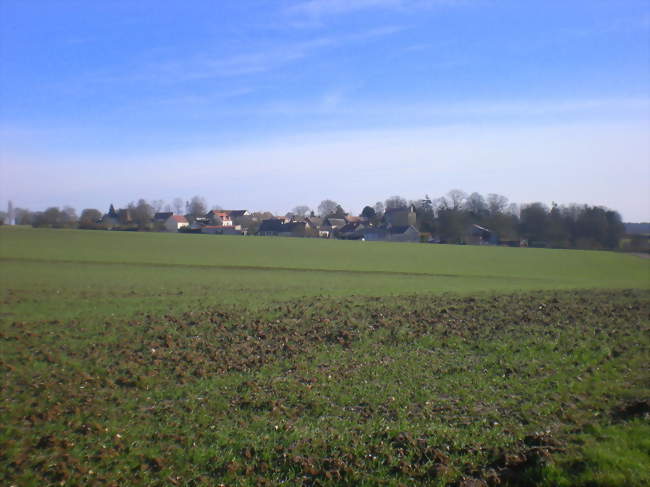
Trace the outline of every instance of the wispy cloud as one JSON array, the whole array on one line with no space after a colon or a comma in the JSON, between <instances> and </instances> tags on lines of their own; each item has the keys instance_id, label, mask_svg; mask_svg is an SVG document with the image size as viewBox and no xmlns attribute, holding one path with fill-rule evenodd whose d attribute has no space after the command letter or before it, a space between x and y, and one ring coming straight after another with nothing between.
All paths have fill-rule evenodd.
<instances>
[{"instance_id":1,"label":"wispy cloud","mask_svg":"<svg viewBox=\"0 0 650 487\"><path fill-rule=\"evenodd\" d=\"M318 16L331 15L347 13L370 8L402 8L407 0L312 0L308 0L289 6L288 13L299 15Z\"/></svg>"},{"instance_id":2,"label":"wispy cloud","mask_svg":"<svg viewBox=\"0 0 650 487\"><path fill-rule=\"evenodd\" d=\"M650 109L650 98L596 98L529 100L508 100L488 102L480 100L469 100L461 102L439 102L428 100L423 100L417 103L385 100L381 103L351 99L352 87L358 93L358 86L333 89L310 100L295 101L289 100L276 100L270 103L259 105L254 108L254 116L297 116L308 117L313 120L318 117L336 117L340 120L348 120L365 122L369 120L390 120L393 125L402 125L406 123L447 123L451 121L461 122L465 120L491 120L495 119L519 121L525 119L530 123L540 119L559 117L577 119L606 119L610 117L618 117L634 119L644 118Z\"/></svg>"},{"instance_id":3,"label":"wispy cloud","mask_svg":"<svg viewBox=\"0 0 650 487\"><path fill-rule=\"evenodd\" d=\"M411 11L435 6L459 4L464 0L306 0L292 5L286 10L289 15L317 18L351 13L364 10L373 9L385 9Z\"/></svg>"},{"instance_id":4,"label":"wispy cloud","mask_svg":"<svg viewBox=\"0 0 650 487\"><path fill-rule=\"evenodd\" d=\"M341 47L350 44L367 42L395 34L405 29L403 26L388 25L373 28L362 31L334 36L323 36L292 43L278 43L254 48L247 52L220 56L205 53L186 59L150 63L126 78L141 81L149 81L153 80L170 83L219 78L226 78L253 75L275 70L307 58L324 49ZM118 81L120 77L99 77L109 81Z\"/></svg>"}]
</instances>

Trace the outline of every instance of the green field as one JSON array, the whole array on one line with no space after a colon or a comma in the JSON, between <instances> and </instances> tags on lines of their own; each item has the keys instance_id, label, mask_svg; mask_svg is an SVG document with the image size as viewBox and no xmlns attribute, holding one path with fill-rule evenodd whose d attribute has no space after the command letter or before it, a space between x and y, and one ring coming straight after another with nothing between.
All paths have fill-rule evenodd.
<instances>
[{"instance_id":1,"label":"green field","mask_svg":"<svg viewBox=\"0 0 650 487\"><path fill-rule=\"evenodd\" d=\"M144 311L188 310L200 306L240 305L257 306L300 297L365 295L378 296L417 293L484 293L549 289L618 288L650 288L650 262L632 256L606 252L416 244L395 245L391 243L277 238L92 231L50 230L23 228L5 228L0 231L0 259L2 263L4 292L10 292L13 308L22 316L47 317L51 312L63 317L86 312L86 307L111 314Z\"/></svg>"},{"instance_id":2,"label":"green field","mask_svg":"<svg viewBox=\"0 0 650 487\"><path fill-rule=\"evenodd\" d=\"M650 481L650 370L650 261L627 255L605 252L146 233L0 228L1 309L0 320L0 369L2 376L0 440L0 482L4 485L516 485L648 485Z\"/></svg>"}]
</instances>

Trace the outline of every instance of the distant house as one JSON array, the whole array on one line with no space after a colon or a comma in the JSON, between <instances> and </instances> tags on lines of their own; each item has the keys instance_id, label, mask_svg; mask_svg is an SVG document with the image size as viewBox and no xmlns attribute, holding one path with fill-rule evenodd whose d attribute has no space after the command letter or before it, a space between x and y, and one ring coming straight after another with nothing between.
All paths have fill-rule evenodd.
<instances>
[{"instance_id":1,"label":"distant house","mask_svg":"<svg viewBox=\"0 0 650 487\"><path fill-rule=\"evenodd\" d=\"M344 219L348 223L366 223L368 222L368 218L362 216L358 216L346 215Z\"/></svg>"},{"instance_id":2,"label":"distant house","mask_svg":"<svg viewBox=\"0 0 650 487\"><path fill-rule=\"evenodd\" d=\"M109 229L117 227L127 227L133 224L133 220L129 209L121 209L115 210L114 206L111 203L108 213L104 215L100 220L99 223L106 228Z\"/></svg>"},{"instance_id":3,"label":"distant house","mask_svg":"<svg viewBox=\"0 0 650 487\"><path fill-rule=\"evenodd\" d=\"M229 215L231 219L239 218L244 216L248 216L251 214L246 210L222 210L223 212L228 214Z\"/></svg>"},{"instance_id":4,"label":"distant house","mask_svg":"<svg viewBox=\"0 0 650 487\"><path fill-rule=\"evenodd\" d=\"M403 226L391 226L388 230L387 240L395 242L420 242L420 232L412 225L405 225Z\"/></svg>"},{"instance_id":5,"label":"distant house","mask_svg":"<svg viewBox=\"0 0 650 487\"><path fill-rule=\"evenodd\" d=\"M170 214L164 221L164 226L166 231L171 232L176 232L185 227L189 227L189 223L185 216L179 215Z\"/></svg>"},{"instance_id":6,"label":"distant house","mask_svg":"<svg viewBox=\"0 0 650 487\"><path fill-rule=\"evenodd\" d=\"M338 230L338 236L340 239L351 240L359 240L364 239L365 233L371 228L366 224L359 221L355 222L350 222L345 225Z\"/></svg>"},{"instance_id":7,"label":"distant house","mask_svg":"<svg viewBox=\"0 0 650 487\"><path fill-rule=\"evenodd\" d=\"M156 214L155 212L153 219L154 223L162 222L163 223L167 221L167 219L173 215L173 212L157 212Z\"/></svg>"},{"instance_id":8,"label":"distant house","mask_svg":"<svg viewBox=\"0 0 650 487\"><path fill-rule=\"evenodd\" d=\"M283 220L276 218L262 220L256 235L263 236L278 236L284 229L285 224Z\"/></svg>"},{"instance_id":9,"label":"distant house","mask_svg":"<svg viewBox=\"0 0 650 487\"><path fill-rule=\"evenodd\" d=\"M326 238L333 238L336 234L338 230L346 225L347 223L344 218L327 217L322 219L322 222L318 229L319 236Z\"/></svg>"},{"instance_id":10,"label":"distant house","mask_svg":"<svg viewBox=\"0 0 650 487\"><path fill-rule=\"evenodd\" d=\"M307 223L304 221L291 221L283 225L283 230L278 236L297 237L304 237L309 236Z\"/></svg>"},{"instance_id":11,"label":"distant house","mask_svg":"<svg viewBox=\"0 0 650 487\"><path fill-rule=\"evenodd\" d=\"M489 229L476 224L471 224L468 228L464 237L464 243L472 245L496 245L498 242L497 234Z\"/></svg>"},{"instance_id":12,"label":"distant house","mask_svg":"<svg viewBox=\"0 0 650 487\"><path fill-rule=\"evenodd\" d=\"M324 226L325 219L321 217L314 216L310 216L305 218L305 220L308 224L309 228L313 230L314 235L323 238L329 238L332 233L332 228L329 224Z\"/></svg>"},{"instance_id":13,"label":"distant house","mask_svg":"<svg viewBox=\"0 0 650 487\"><path fill-rule=\"evenodd\" d=\"M211 226L232 226L233 224L230 214L224 211L220 210L212 210L205 215L205 217Z\"/></svg>"},{"instance_id":14,"label":"distant house","mask_svg":"<svg viewBox=\"0 0 650 487\"><path fill-rule=\"evenodd\" d=\"M323 222L323 226L328 226L334 230L341 228L347 224L346 220L342 218L327 217Z\"/></svg>"},{"instance_id":15,"label":"distant house","mask_svg":"<svg viewBox=\"0 0 650 487\"><path fill-rule=\"evenodd\" d=\"M379 241L402 242L420 242L420 233L413 225L395 226L387 226L385 225L378 228L368 228L363 233L363 239L369 241Z\"/></svg>"},{"instance_id":16,"label":"distant house","mask_svg":"<svg viewBox=\"0 0 650 487\"><path fill-rule=\"evenodd\" d=\"M258 236L273 236L296 237L302 237L315 236L315 232L306 221L290 221L286 222L284 218L265 219L261 223L257 233Z\"/></svg>"}]
</instances>

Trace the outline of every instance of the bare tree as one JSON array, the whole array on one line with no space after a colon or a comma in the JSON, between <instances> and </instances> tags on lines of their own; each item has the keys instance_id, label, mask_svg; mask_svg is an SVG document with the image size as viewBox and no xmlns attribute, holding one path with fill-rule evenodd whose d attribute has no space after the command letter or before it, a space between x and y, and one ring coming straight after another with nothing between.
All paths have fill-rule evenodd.
<instances>
[{"instance_id":1,"label":"bare tree","mask_svg":"<svg viewBox=\"0 0 650 487\"><path fill-rule=\"evenodd\" d=\"M385 209L393 209L404 208L408 207L408 203L406 199L400 196L395 195L385 200Z\"/></svg>"},{"instance_id":2,"label":"bare tree","mask_svg":"<svg viewBox=\"0 0 650 487\"><path fill-rule=\"evenodd\" d=\"M185 204L182 198L178 197L177 197L173 199L172 204L173 212L176 214L182 214L185 207Z\"/></svg>"},{"instance_id":3,"label":"bare tree","mask_svg":"<svg viewBox=\"0 0 650 487\"><path fill-rule=\"evenodd\" d=\"M292 209L290 213L292 213L295 217L299 218L303 218L307 216L311 211L311 210L308 206L304 205L298 205Z\"/></svg>"},{"instance_id":4,"label":"bare tree","mask_svg":"<svg viewBox=\"0 0 650 487\"><path fill-rule=\"evenodd\" d=\"M511 203L507 208L507 214L517 217L521 216L520 215L520 206L515 203Z\"/></svg>"},{"instance_id":5,"label":"bare tree","mask_svg":"<svg viewBox=\"0 0 650 487\"><path fill-rule=\"evenodd\" d=\"M508 205L508 199L504 196L498 194L490 193L487 197L487 206L489 214L492 216L505 213L506 209Z\"/></svg>"},{"instance_id":6,"label":"bare tree","mask_svg":"<svg viewBox=\"0 0 650 487\"><path fill-rule=\"evenodd\" d=\"M198 196L194 196L191 201L187 203L186 211L191 217L196 218L204 216L207 212L207 203L205 198Z\"/></svg>"},{"instance_id":7,"label":"bare tree","mask_svg":"<svg viewBox=\"0 0 650 487\"><path fill-rule=\"evenodd\" d=\"M381 218L385 212L385 208L383 203L381 202L376 202L373 208L375 212L377 218Z\"/></svg>"},{"instance_id":8,"label":"bare tree","mask_svg":"<svg viewBox=\"0 0 650 487\"><path fill-rule=\"evenodd\" d=\"M473 216L477 218L481 218L488 213L488 207L486 202L482 195L474 191L465 201L464 206L467 211Z\"/></svg>"},{"instance_id":9,"label":"bare tree","mask_svg":"<svg viewBox=\"0 0 650 487\"><path fill-rule=\"evenodd\" d=\"M161 211L165 204L164 200L152 200L150 204L152 208L154 213L162 212Z\"/></svg>"},{"instance_id":10,"label":"bare tree","mask_svg":"<svg viewBox=\"0 0 650 487\"><path fill-rule=\"evenodd\" d=\"M318 207L319 215L323 217L336 213L337 209L340 205L338 203L330 199L326 199L321 202Z\"/></svg>"},{"instance_id":11,"label":"bare tree","mask_svg":"<svg viewBox=\"0 0 650 487\"><path fill-rule=\"evenodd\" d=\"M461 190L455 189L449 191L447 195L450 205L450 209L457 211L462 208L464 203L467 198L467 194Z\"/></svg>"}]
</instances>

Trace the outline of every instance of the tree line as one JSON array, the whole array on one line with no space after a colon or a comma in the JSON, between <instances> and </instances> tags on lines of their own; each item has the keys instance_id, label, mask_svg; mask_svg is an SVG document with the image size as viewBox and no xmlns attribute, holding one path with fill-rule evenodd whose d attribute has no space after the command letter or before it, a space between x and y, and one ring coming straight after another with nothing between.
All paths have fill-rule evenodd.
<instances>
[{"instance_id":1,"label":"tree line","mask_svg":"<svg viewBox=\"0 0 650 487\"><path fill-rule=\"evenodd\" d=\"M372 224L380 225L386 211L412 207L416 214L417 228L424 233L428 233L445 243L463 243L469 225L478 225L497 235L500 242L510 242L525 239L529 246L544 246L557 248L608 249L618 248L621 239L626 231L619 212L604 207L581 204L561 205L536 202L519 205L512 203L504 196L492 193L485 196L475 192L468 194L460 190L453 190L438 198L431 198L427 195L421 199L410 201L400 196L394 196L364 207L360 215ZM79 215L74 208L66 207L53 207L34 212L21 208L13 209L15 224L39 227L95 229L101 227L99 223L103 215L101 211L91 208L83 209ZM154 214L163 211L183 214L191 221L204 216L209 208L206 199L200 196L195 196L188 201L176 197L170 204L160 200L148 201L140 199L127 205L134 227L140 230L156 230L152 221ZM312 216L345 218L349 215L338 202L325 198L314 211L308 205L298 205L285 215L298 219ZM254 234L254 228L262 219L274 217L271 212L256 212L249 216L244 223L250 226L249 232ZM7 214L1 211L0 220L6 219ZM217 204L211 209L222 209Z\"/></svg>"},{"instance_id":2,"label":"tree line","mask_svg":"<svg viewBox=\"0 0 650 487\"><path fill-rule=\"evenodd\" d=\"M363 208L361 215L376 225L380 223L386 211L412 206L415 212L418 229L433 236L446 243L464 243L469 225L479 225L497 236L500 242L513 242L525 240L529 246L587 249L614 249L619 247L621 239L626 233L625 226L619 213L606 207L581 204L559 205L553 202L550 207L540 201L520 205L510 202L505 196L492 193L485 196L475 192L470 194L456 189L439 198L430 198L427 194L423 199L409 201L401 196L394 196ZM342 218L347 212L334 200L323 200L318 208L318 214ZM311 210L305 206L298 206L292 212L302 216Z\"/></svg>"}]
</instances>

